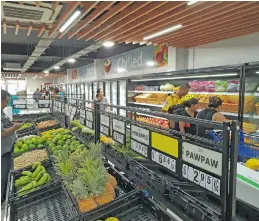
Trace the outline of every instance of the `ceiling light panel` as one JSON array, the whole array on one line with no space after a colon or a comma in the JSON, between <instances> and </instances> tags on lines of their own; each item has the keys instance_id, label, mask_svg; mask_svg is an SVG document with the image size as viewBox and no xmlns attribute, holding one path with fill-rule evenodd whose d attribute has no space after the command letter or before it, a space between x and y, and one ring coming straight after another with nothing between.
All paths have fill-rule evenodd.
<instances>
[{"instance_id":1,"label":"ceiling light panel","mask_svg":"<svg viewBox=\"0 0 259 221\"><path fill-rule=\"evenodd\" d=\"M59 32L64 32L76 19L80 16L81 12L82 11L78 10L76 11L75 11L69 19L63 24L59 30Z\"/></svg>"}]
</instances>

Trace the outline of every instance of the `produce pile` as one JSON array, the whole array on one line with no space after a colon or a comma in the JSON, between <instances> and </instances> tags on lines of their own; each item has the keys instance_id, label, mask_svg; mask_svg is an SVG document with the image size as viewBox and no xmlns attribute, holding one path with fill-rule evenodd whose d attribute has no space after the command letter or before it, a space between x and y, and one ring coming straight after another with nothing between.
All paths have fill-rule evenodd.
<instances>
[{"instance_id":1,"label":"produce pile","mask_svg":"<svg viewBox=\"0 0 259 221\"><path fill-rule=\"evenodd\" d=\"M50 120L46 121L43 121L37 124L36 127L39 129L45 129L56 125L57 123L57 121L55 120Z\"/></svg>"},{"instance_id":2,"label":"produce pile","mask_svg":"<svg viewBox=\"0 0 259 221\"><path fill-rule=\"evenodd\" d=\"M82 133L87 134L94 135L95 133L95 131L90 129L86 127L82 124L81 124L79 120L73 120L75 121L71 121L71 125L73 126L72 130L73 132L81 130Z\"/></svg>"},{"instance_id":3,"label":"produce pile","mask_svg":"<svg viewBox=\"0 0 259 221\"><path fill-rule=\"evenodd\" d=\"M22 171L21 176L17 179L15 181L15 186L18 190L17 192L19 196L21 196L34 191L41 186L51 181L51 177L46 171L45 167L39 162L34 162L30 171Z\"/></svg>"},{"instance_id":4,"label":"produce pile","mask_svg":"<svg viewBox=\"0 0 259 221\"><path fill-rule=\"evenodd\" d=\"M25 129L29 128L33 126L33 123L29 122L25 122L27 123L23 123L19 129L16 131L18 132L24 129Z\"/></svg>"},{"instance_id":5,"label":"produce pile","mask_svg":"<svg viewBox=\"0 0 259 221\"><path fill-rule=\"evenodd\" d=\"M45 149L41 149L43 150L36 150L25 153L19 156L14 158L14 170L22 169L23 168L31 165L35 163L36 162L40 162L48 159L48 155Z\"/></svg>"},{"instance_id":6,"label":"produce pile","mask_svg":"<svg viewBox=\"0 0 259 221\"><path fill-rule=\"evenodd\" d=\"M152 117L154 118L151 117L137 116L136 119L138 121L146 123L155 125L165 128L169 128L169 122L168 120L164 120L159 118Z\"/></svg>"},{"instance_id":7,"label":"produce pile","mask_svg":"<svg viewBox=\"0 0 259 221\"><path fill-rule=\"evenodd\" d=\"M60 151L56 157L57 162L57 166L59 173L63 179L66 186L71 192L76 199L81 212L87 212L107 203L111 202L115 197L115 189L117 185L117 181L113 176L108 173L103 163L101 155L101 151L102 145L99 143L89 143L89 150L84 149L86 150L80 153L74 152L71 154L68 147L64 148Z\"/></svg>"},{"instance_id":8,"label":"produce pile","mask_svg":"<svg viewBox=\"0 0 259 221\"><path fill-rule=\"evenodd\" d=\"M44 138L37 136L30 136L26 138L24 138L24 137L16 141L15 145L14 143L14 148L13 152L14 154L18 154L30 151L30 150L38 148L43 148L44 146Z\"/></svg>"},{"instance_id":9,"label":"produce pile","mask_svg":"<svg viewBox=\"0 0 259 221\"><path fill-rule=\"evenodd\" d=\"M68 129L62 128L58 128L60 129L55 129L47 131L41 133L43 139L46 140L46 144L50 151L54 156L58 156L58 153L64 149L66 149L71 153L75 152L80 154L86 150L86 146L79 141L76 136L74 136L70 135L70 131Z\"/></svg>"}]
</instances>

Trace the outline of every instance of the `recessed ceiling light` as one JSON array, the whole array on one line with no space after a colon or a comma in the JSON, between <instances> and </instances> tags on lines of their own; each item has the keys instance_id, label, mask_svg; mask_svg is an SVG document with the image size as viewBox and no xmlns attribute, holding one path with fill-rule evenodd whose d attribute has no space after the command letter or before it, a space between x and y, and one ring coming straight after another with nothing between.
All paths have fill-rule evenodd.
<instances>
[{"instance_id":1,"label":"recessed ceiling light","mask_svg":"<svg viewBox=\"0 0 259 221\"><path fill-rule=\"evenodd\" d=\"M78 10L76 11L75 11L71 17L65 22L59 30L59 32L64 32L68 27L70 25L78 18L81 13L81 12L82 11Z\"/></svg>"},{"instance_id":2,"label":"recessed ceiling light","mask_svg":"<svg viewBox=\"0 0 259 221\"><path fill-rule=\"evenodd\" d=\"M180 23L179 25L176 25L164 30L153 34L143 38L143 40L147 40L155 38L159 36L164 35L173 31L175 31L183 27Z\"/></svg>"},{"instance_id":3,"label":"recessed ceiling light","mask_svg":"<svg viewBox=\"0 0 259 221\"><path fill-rule=\"evenodd\" d=\"M76 60L73 58L69 58L68 61L70 63L74 63Z\"/></svg>"},{"instance_id":4,"label":"recessed ceiling light","mask_svg":"<svg viewBox=\"0 0 259 221\"><path fill-rule=\"evenodd\" d=\"M60 69L60 67L58 66L54 66L55 71L56 70Z\"/></svg>"},{"instance_id":5,"label":"recessed ceiling light","mask_svg":"<svg viewBox=\"0 0 259 221\"><path fill-rule=\"evenodd\" d=\"M155 64L156 63L152 61L148 61L147 64L149 66L154 66Z\"/></svg>"},{"instance_id":6,"label":"recessed ceiling light","mask_svg":"<svg viewBox=\"0 0 259 221\"><path fill-rule=\"evenodd\" d=\"M120 72L125 72L126 70L127 69L119 68L118 67L117 72L122 73Z\"/></svg>"},{"instance_id":7,"label":"recessed ceiling light","mask_svg":"<svg viewBox=\"0 0 259 221\"><path fill-rule=\"evenodd\" d=\"M46 71L43 72L46 74L48 74L50 72L46 70Z\"/></svg>"},{"instance_id":8,"label":"recessed ceiling light","mask_svg":"<svg viewBox=\"0 0 259 221\"><path fill-rule=\"evenodd\" d=\"M103 46L108 47L112 47L115 43L111 41L107 41L103 43Z\"/></svg>"},{"instance_id":9,"label":"recessed ceiling light","mask_svg":"<svg viewBox=\"0 0 259 221\"><path fill-rule=\"evenodd\" d=\"M259 71L257 71L256 74L259 74Z\"/></svg>"},{"instance_id":10,"label":"recessed ceiling light","mask_svg":"<svg viewBox=\"0 0 259 221\"><path fill-rule=\"evenodd\" d=\"M192 5L198 2L197 0L192 0L194 1L190 1L186 4L188 5Z\"/></svg>"}]
</instances>

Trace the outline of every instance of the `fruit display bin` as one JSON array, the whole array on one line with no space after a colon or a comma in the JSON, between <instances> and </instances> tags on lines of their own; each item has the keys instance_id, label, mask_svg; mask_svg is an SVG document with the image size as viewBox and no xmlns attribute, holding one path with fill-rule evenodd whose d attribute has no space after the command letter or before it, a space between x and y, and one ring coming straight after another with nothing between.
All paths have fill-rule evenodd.
<instances>
[{"instance_id":1,"label":"fruit display bin","mask_svg":"<svg viewBox=\"0 0 259 221\"><path fill-rule=\"evenodd\" d=\"M77 212L73 203L68 195L66 190L61 184L56 184L48 188L38 190L34 195L18 201L10 200L9 208L7 214L6 221L18 221L16 220L37 221L79 221Z\"/></svg>"},{"instance_id":2,"label":"fruit display bin","mask_svg":"<svg viewBox=\"0 0 259 221\"><path fill-rule=\"evenodd\" d=\"M34 135L38 135L39 133L37 129L35 128L32 130L28 131L24 133L17 133L17 138L21 138L25 136Z\"/></svg>"},{"instance_id":3,"label":"fruit display bin","mask_svg":"<svg viewBox=\"0 0 259 221\"><path fill-rule=\"evenodd\" d=\"M12 153L13 157L14 158L19 156L23 154L23 153L30 152L35 150L39 150L44 149L48 152L48 150L47 149L44 145L43 147L35 148L29 150L25 152L15 153L16 154ZM48 157L49 157L49 153L48 153Z\"/></svg>"},{"instance_id":4,"label":"fruit display bin","mask_svg":"<svg viewBox=\"0 0 259 221\"><path fill-rule=\"evenodd\" d=\"M121 198L101 208L97 211L91 212L82 216L82 221L89 221L104 220L110 217L115 217L121 221L157 221L161 220L166 221L170 221L174 220L163 208L154 201L148 198L143 192L137 190L127 194Z\"/></svg>"},{"instance_id":5,"label":"fruit display bin","mask_svg":"<svg viewBox=\"0 0 259 221\"><path fill-rule=\"evenodd\" d=\"M55 120L55 118L48 114L45 115L40 117L39 117L35 119L34 120L35 123L39 123L43 121L51 120Z\"/></svg>"},{"instance_id":6,"label":"fruit display bin","mask_svg":"<svg viewBox=\"0 0 259 221\"><path fill-rule=\"evenodd\" d=\"M115 190L115 195L116 193L115 199L111 202L104 205L99 206L96 208L88 212L80 212L78 204L75 198L69 190L68 191L69 194L74 204L75 205L76 205L77 210L81 217L82 216L87 216L88 213L96 213L98 214L100 209L107 206L114 202L115 202L125 195L133 191L133 192L136 190L134 184L132 183L123 175L116 169L113 167L107 162L105 162L105 166L110 174L117 180L117 186Z\"/></svg>"},{"instance_id":7,"label":"fruit display bin","mask_svg":"<svg viewBox=\"0 0 259 221\"><path fill-rule=\"evenodd\" d=\"M19 130L16 131L17 135L22 134L35 130L35 124L34 124L30 127ZM27 121L23 123L29 122Z\"/></svg>"},{"instance_id":8,"label":"fruit display bin","mask_svg":"<svg viewBox=\"0 0 259 221\"><path fill-rule=\"evenodd\" d=\"M38 128L36 129L40 132L39 133L50 130L54 129L58 129L58 128L62 127L56 120L56 125L50 126L51 127L42 128Z\"/></svg>"},{"instance_id":9,"label":"fruit display bin","mask_svg":"<svg viewBox=\"0 0 259 221\"><path fill-rule=\"evenodd\" d=\"M163 105L168 95L166 94L152 94L151 97L146 98L146 103L151 104L159 104Z\"/></svg>"},{"instance_id":10,"label":"fruit display bin","mask_svg":"<svg viewBox=\"0 0 259 221\"><path fill-rule=\"evenodd\" d=\"M44 161L40 164L43 165L45 168L47 173L51 176L51 180L50 182L40 186L38 186L36 190L28 193L19 197L18 192L17 194L18 188L16 188L14 184L17 179L22 176L22 172L25 171L31 171L32 173L32 167L30 166L24 168L19 170L13 171L11 171L11 173L9 185L9 199L12 200L18 201L35 195L36 194L40 191L44 191L44 189L52 188L54 184L61 183L61 180L59 176L56 172L52 163L50 160L46 160L48 161Z\"/></svg>"}]
</instances>

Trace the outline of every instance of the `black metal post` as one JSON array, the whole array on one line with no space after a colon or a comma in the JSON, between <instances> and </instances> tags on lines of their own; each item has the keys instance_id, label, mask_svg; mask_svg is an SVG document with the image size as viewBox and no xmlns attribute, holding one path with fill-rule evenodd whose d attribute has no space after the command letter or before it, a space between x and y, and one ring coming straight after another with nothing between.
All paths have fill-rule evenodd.
<instances>
[{"instance_id":1,"label":"black metal post","mask_svg":"<svg viewBox=\"0 0 259 221\"><path fill-rule=\"evenodd\" d=\"M229 187L228 206L228 210L227 208L228 213L228 217L227 221L233 221L235 220L236 212L236 184L237 164L238 153L239 133L240 129L239 124L239 122L235 121L233 121L231 125L231 141L230 160L230 168L229 183Z\"/></svg>"},{"instance_id":2,"label":"black metal post","mask_svg":"<svg viewBox=\"0 0 259 221\"><path fill-rule=\"evenodd\" d=\"M241 129L243 128L243 117L244 111L245 95L245 81L246 75L246 71L245 67L246 65L247 64L241 66L241 68L240 72L241 72L240 80L239 99L241 99L239 103L239 119L238 119L240 123Z\"/></svg>"},{"instance_id":3,"label":"black metal post","mask_svg":"<svg viewBox=\"0 0 259 221\"><path fill-rule=\"evenodd\" d=\"M94 102L94 108L95 124L95 142L101 141L100 140L100 107L99 102Z\"/></svg>"},{"instance_id":4,"label":"black metal post","mask_svg":"<svg viewBox=\"0 0 259 221\"><path fill-rule=\"evenodd\" d=\"M120 89L119 91L120 88L119 81L117 81L117 105L120 105ZM120 110L122 109L117 109L117 115L121 115Z\"/></svg>"},{"instance_id":5,"label":"black metal post","mask_svg":"<svg viewBox=\"0 0 259 221\"><path fill-rule=\"evenodd\" d=\"M228 182L229 162L229 141L230 127L230 123L228 122L224 122L223 125L223 139L222 158L222 169L221 184L220 188L221 204L221 220L224 221L229 221L227 220L227 216L228 192Z\"/></svg>"},{"instance_id":6,"label":"black metal post","mask_svg":"<svg viewBox=\"0 0 259 221\"><path fill-rule=\"evenodd\" d=\"M67 113L66 108L67 105L65 104L69 103L67 101L67 97L65 97L64 100L64 112L65 120L64 124L65 122L65 127L68 128L68 117L66 113Z\"/></svg>"}]
</instances>

